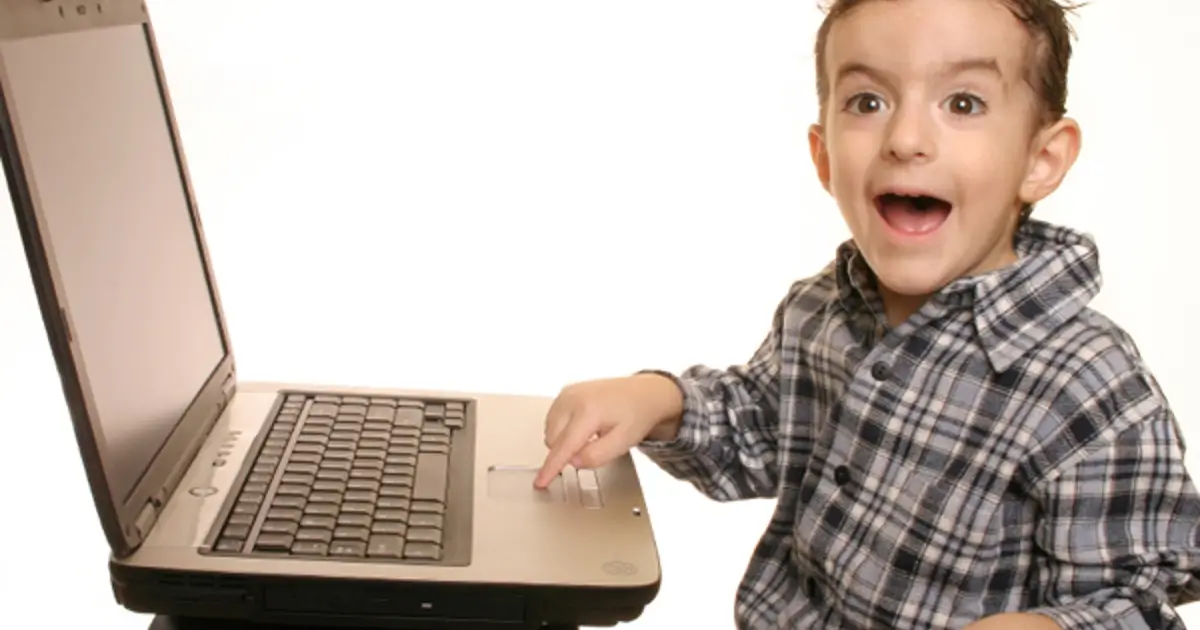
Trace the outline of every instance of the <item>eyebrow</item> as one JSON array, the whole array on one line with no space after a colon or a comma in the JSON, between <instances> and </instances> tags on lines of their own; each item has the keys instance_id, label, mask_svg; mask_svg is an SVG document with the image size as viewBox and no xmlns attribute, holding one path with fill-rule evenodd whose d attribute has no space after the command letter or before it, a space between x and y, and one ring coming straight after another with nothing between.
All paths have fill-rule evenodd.
<instances>
[{"instance_id":1,"label":"eyebrow","mask_svg":"<svg viewBox=\"0 0 1200 630\"><path fill-rule=\"evenodd\" d=\"M937 76L944 78L970 72L985 72L994 75L1003 81L1004 75L996 58L982 57L962 59L947 63L938 71ZM848 77L857 74L865 75L881 83L891 83L886 72L861 62L848 62L841 65L835 75L834 85L837 85Z\"/></svg>"}]
</instances>

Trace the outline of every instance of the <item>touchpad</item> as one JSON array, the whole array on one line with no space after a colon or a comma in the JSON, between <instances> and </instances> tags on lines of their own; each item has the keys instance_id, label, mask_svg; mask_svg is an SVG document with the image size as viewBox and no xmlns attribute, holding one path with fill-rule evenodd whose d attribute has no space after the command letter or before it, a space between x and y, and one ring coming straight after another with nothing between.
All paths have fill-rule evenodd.
<instances>
[{"instance_id":1,"label":"touchpad","mask_svg":"<svg viewBox=\"0 0 1200 630\"><path fill-rule=\"evenodd\" d=\"M490 498L503 501L549 503L561 503L566 501L565 489L562 474L556 476L546 489L536 489L533 484L539 469L535 467L523 466L491 466L488 471L488 494Z\"/></svg>"}]
</instances>

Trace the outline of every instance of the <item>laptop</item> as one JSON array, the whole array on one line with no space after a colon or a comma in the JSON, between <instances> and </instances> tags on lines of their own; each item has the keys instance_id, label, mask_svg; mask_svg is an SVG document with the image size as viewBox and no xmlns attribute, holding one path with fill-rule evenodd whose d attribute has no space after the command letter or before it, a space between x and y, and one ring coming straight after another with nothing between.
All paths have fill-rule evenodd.
<instances>
[{"instance_id":1,"label":"laptop","mask_svg":"<svg viewBox=\"0 0 1200 630\"><path fill-rule=\"evenodd\" d=\"M147 10L140 0L0 0L0 153L44 321L100 521L111 548L109 570L116 601L131 611L247 622L402 628L539 627L551 624L609 626L636 619L658 593L659 559L638 476L629 455L596 470L566 469L547 490L535 490L531 481L546 452L541 431L551 399L537 396L240 381Z\"/></svg>"}]
</instances>

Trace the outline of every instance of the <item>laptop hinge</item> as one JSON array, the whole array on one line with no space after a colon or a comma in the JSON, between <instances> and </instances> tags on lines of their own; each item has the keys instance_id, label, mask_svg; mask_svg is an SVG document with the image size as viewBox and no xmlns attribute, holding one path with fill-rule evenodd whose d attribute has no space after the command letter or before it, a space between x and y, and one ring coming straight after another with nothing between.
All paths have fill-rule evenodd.
<instances>
[{"instance_id":1,"label":"laptop hinge","mask_svg":"<svg viewBox=\"0 0 1200 630\"><path fill-rule=\"evenodd\" d=\"M149 535L150 531L157 519L158 514L156 506L153 501L148 501L139 514L134 523L139 539L143 540Z\"/></svg>"}]
</instances>

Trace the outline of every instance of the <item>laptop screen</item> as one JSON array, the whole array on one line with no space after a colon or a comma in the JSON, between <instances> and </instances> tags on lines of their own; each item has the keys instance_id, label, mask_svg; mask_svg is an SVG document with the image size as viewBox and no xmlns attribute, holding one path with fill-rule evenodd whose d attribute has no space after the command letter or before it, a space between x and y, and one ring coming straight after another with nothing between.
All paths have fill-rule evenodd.
<instances>
[{"instance_id":1,"label":"laptop screen","mask_svg":"<svg viewBox=\"0 0 1200 630\"><path fill-rule=\"evenodd\" d=\"M44 230L59 270L63 300L82 359L83 381L98 413L100 447L114 500L124 501L225 353L204 269L146 33L140 25L50 35L5 43L1 59L12 86L7 101L27 149L25 169L35 199L40 199Z\"/></svg>"}]
</instances>

